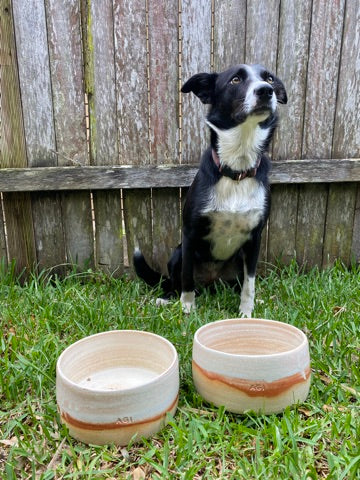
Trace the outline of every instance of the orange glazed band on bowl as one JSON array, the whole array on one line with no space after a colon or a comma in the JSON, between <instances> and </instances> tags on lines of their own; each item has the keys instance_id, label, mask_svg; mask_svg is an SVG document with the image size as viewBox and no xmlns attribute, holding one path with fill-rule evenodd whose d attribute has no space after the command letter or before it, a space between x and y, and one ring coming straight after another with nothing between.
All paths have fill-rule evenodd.
<instances>
[{"instance_id":1,"label":"orange glazed band on bowl","mask_svg":"<svg viewBox=\"0 0 360 480\"><path fill-rule=\"evenodd\" d=\"M267 414L280 412L288 406L305 400L308 394L310 385L310 362L308 342L304 333L295 327L281 322L262 319L229 319L211 323L203 326L195 333L193 348L193 378L196 389L204 399L218 406L223 405L230 411L240 413L251 410Z\"/></svg>"}]
</instances>

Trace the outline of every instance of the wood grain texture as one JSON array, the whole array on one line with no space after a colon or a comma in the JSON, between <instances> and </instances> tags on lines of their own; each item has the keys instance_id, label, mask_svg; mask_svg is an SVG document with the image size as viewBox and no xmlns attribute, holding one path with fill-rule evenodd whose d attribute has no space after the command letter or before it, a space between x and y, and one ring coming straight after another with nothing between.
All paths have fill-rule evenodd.
<instances>
[{"instance_id":1,"label":"wood grain texture","mask_svg":"<svg viewBox=\"0 0 360 480\"><path fill-rule=\"evenodd\" d=\"M149 141L148 136L149 116L147 70L146 25L146 3L142 0L136 0L129 2L114 0L115 69L116 79L117 113L119 128L119 151L121 164L149 164Z\"/></svg>"},{"instance_id":2,"label":"wood grain texture","mask_svg":"<svg viewBox=\"0 0 360 480\"><path fill-rule=\"evenodd\" d=\"M179 163L179 57L179 47L178 43L179 29L178 0L172 0L165 2L161 0L155 0L148 3L149 69L150 101L150 128L151 158L153 164L158 164L163 160L167 163ZM165 238L169 239L169 244L175 244L179 234L178 230L180 209L179 205L180 199L179 189L167 189L168 196L164 203L163 192L152 189L152 196L153 207L163 200L162 209L153 208L153 258L154 264L160 266L163 273L168 259L168 252L161 250L160 246ZM173 219L169 224L169 218Z\"/></svg>"},{"instance_id":3,"label":"wood grain texture","mask_svg":"<svg viewBox=\"0 0 360 480\"><path fill-rule=\"evenodd\" d=\"M347 266L351 260L351 252L353 237L354 213L355 211L357 187L355 183L346 185L339 184L330 186L329 192L324 240L323 267L327 267L332 265L336 259L342 259Z\"/></svg>"},{"instance_id":4,"label":"wood grain texture","mask_svg":"<svg viewBox=\"0 0 360 480\"><path fill-rule=\"evenodd\" d=\"M193 75L202 72L211 72L211 2L194 2L190 0L182 0L181 23L181 86ZM189 164L199 164L202 153L207 146L208 140L207 127L205 123L205 118L208 107L203 104L194 94L190 93L188 94L181 94L181 130L182 162Z\"/></svg>"},{"instance_id":5,"label":"wood grain texture","mask_svg":"<svg viewBox=\"0 0 360 480\"><path fill-rule=\"evenodd\" d=\"M8 264L7 251L6 240L4 224L3 219L3 211L2 202L0 202L0 267L2 267L6 268Z\"/></svg>"},{"instance_id":6,"label":"wood grain texture","mask_svg":"<svg viewBox=\"0 0 360 480\"><path fill-rule=\"evenodd\" d=\"M150 127L151 161L155 165L163 161L170 163L177 163L179 159L179 132L178 117L179 97L178 74L178 0L169 0L165 2L158 0L153 0L148 3L148 11L149 61L150 109Z\"/></svg>"},{"instance_id":7,"label":"wood grain texture","mask_svg":"<svg viewBox=\"0 0 360 480\"><path fill-rule=\"evenodd\" d=\"M288 96L288 102L287 106L279 105L280 122L275 134L273 144L273 159L301 159L302 147L302 137L304 118L304 113L308 56L308 48L311 18L311 1L300 2L296 0L289 0L285 2L281 2L279 32L277 67L277 74L284 83Z\"/></svg>"},{"instance_id":8,"label":"wood grain texture","mask_svg":"<svg viewBox=\"0 0 360 480\"><path fill-rule=\"evenodd\" d=\"M22 107L26 141L27 154L29 166L56 165L57 161L55 151L55 136L50 73L45 10L44 3L34 0L23 1L19 0L12 0L13 7L17 54L21 92Z\"/></svg>"},{"instance_id":9,"label":"wood grain texture","mask_svg":"<svg viewBox=\"0 0 360 480\"><path fill-rule=\"evenodd\" d=\"M358 1L351 2L347 1L346 4L340 69L333 141L333 158L340 158L344 155L357 158L360 157L360 110L359 106L360 102L360 5ZM354 220L349 222L346 226L347 232L347 236L352 238L351 244L350 258L356 258L358 262L360 258L360 213L358 200L354 212ZM347 201L352 205L356 197L359 198L359 183L356 194L355 189L349 190L345 188L341 195L351 197ZM342 219L341 212L339 212L340 217L339 221L341 224ZM347 252L345 258L350 254Z\"/></svg>"},{"instance_id":10,"label":"wood grain texture","mask_svg":"<svg viewBox=\"0 0 360 480\"><path fill-rule=\"evenodd\" d=\"M40 167L35 170L30 168L0 169L0 191L6 192L27 191L74 190L125 189L179 187L189 187L198 169L195 165L180 165L136 166L126 165L109 167L105 166L71 167ZM282 160L273 163L269 178L271 184L329 183L352 182L360 181L360 159L306 159L302 160Z\"/></svg>"},{"instance_id":11,"label":"wood grain texture","mask_svg":"<svg viewBox=\"0 0 360 480\"><path fill-rule=\"evenodd\" d=\"M303 144L303 157L308 158L331 158L332 135L333 131L339 69L344 8L344 0L329 0L325 2L317 1L313 3L311 31L308 64L306 99L305 118Z\"/></svg>"},{"instance_id":12,"label":"wood grain texture","mask_svg":"<svg viewBox=\"0 0 360 480\"><path fill-rule=\"evenodd\" d=\"M117 88L115 58L115 39L118 33L119 19L113 15L117 13L118 1L113 5L112 0L107 0L103 2L91 2L88 7L86 22L86 39L85 50L86 62L85 71L87 90L89 101L91 151L91 165L116 165L120 162L118 147L119 133ZM117 276L123 272L123 239L121 234L122 218L120 192L116 190L107 192L101 190L93 192L95 225L95 237L96 241L95 262L97 268L107 273L113 273Z\"/></svg>"},{"instance_id":13,"label":"wood grain texture","mask_svg":"<svg viewBox=\"0 0 360 480\"><path fill-rule=\"evenodd\" d=\"M322 260L324 240L324 233L327 203L328 186L325 184L313 184L311 185L302 185L299 189L296 241L297 262L305 268L310 268L314 266L322 267Z\"/></svg>"},{"instance_id":14,"label":"wood grain texture","mask_svg":"<svg viewBox=\"0 0 360 480\"><path fill-rule=\"evenodd\" d=\"M268 262L280 261L284 264L289 264L296 256L295 244L296 240L297 200L297 195L293 195L294 191L291 185L276 185L271 191L272 204L269 222L268 257Z\"/></svg>"},{"instance_id":15,"label":"wood grain texture","mask_svg":"<svg viewBox=\"0 0 360 480\"><path fill-rule=\"evenodd\" d=\"M275 72L276 68L278 34L279 12L280 0L247 0L246 27L246 48L245 55L246 63L250 64L257 63L263 64L267 68Z\"/></svg>"},{"instance_id":16,"label":"wood grain texture","mask_svg":"<svg viewBox=\"0 0 360 480\"><path fill-rule=\"evenodd\" d=\"M245 63L246 29L246 0L232 0L225 2L219 0L215 0L214 5L214 71L221 71L233 65Z\"/></svg>"},{"instance_id":17,"label":"wood grain texture","mask_svg":"<svg viewBox=\"0 0 360 480\"><path fill-rule=\"evenodd\" d=\"M305 111L302 154L306 158L331 157L332 151L332 136L333 132L340 58L344 8L345 1L341 0L330 0L326 2L313 2L312 9L312 19L309 49ZM311 188L304 187L304 195L302 205L303 211L299 208L299 219L306 217L306 213L313 209L320 213L314 202L318 205L328 205L328 189L326 185L319 185L319 189L314 193ZM311 239L324 238L324 222L329 211L325 211L325 219L314 216L307 216L308 225L307 230L312 234L302 241L299 237L298 243L308 244ZM316 264L321 267L320 256L326 256L326 247L324 240L307 248L314 258L307 257L307 262L311 265Z\"/></svg>"},{"instance_id":18,"label":"wood grain texture","mask_svg":"<svg viewBox=\"0 0 360 480\"><path fill-rule=\"evenodd\" d=\"M88 165L89 161L86 134L82 50L81 35L81 24L79 2L72 0L63 5L53 0L45 0L46 9L47 29L53 103L53 107L58 165ZM37 202L40 213L34 213L35 227L38 249L38 260L41 268L58 264L62 265L69 260L66 256L66 252L72 252L72 258L89 258L93 256L93 250L84 252L75 252L80 246L92 242L92 232L89 241L81 241L74 245L64 245L64 240L69 241L72 237L65 230L77 231L77 238L81 238L81 232L77 229L87 220L78 217L85 212L77 205L79 194L70 194L64 195L41 195L38 199L33 198L33 203ZM73 211L73 223L67 218L63 217L62 211ZM90 194L81 194L88 198L88 208L90 209ZM84 235L92 229L83 230ZM57 245L56 249L50 246Z\"/></svg>"},{"instance_id":19,"label":"wood grain texture","mask_svg":"<svg viewBox=\"0 0 360 480\"><path fill-rule=\"evenodd\" d=\"M1 73L0 78L1 93L0 100L1 104L0 141L0 167L26 167L27 161L24 132L23 127L22 108L20 90L16 60L16 49L11 4L10 0L4 0L0 6ZM31 199L29 194L19 193L3 193L4 214L6 219L9 260L16 259L15 271L18 275L25 270L30 271L36 263L36 255L31 210ZM3 216L0 216L0 230L4 233ZM2 240L2 250L4 245Z\"/></svg>"},{"instance_id":20,"label":"wood grain texture","mask_svg":"<svg viewBox=\"0 0 360 480\"><path fill-rule=\"evenodd\" d=\"M262 64L271 71L276 71L277 46L278 38L279 10L280 0L255 1L253 0L247 0L246 23L246 38L245 59L247 64L258 63ZM282 238L282 233L285 223L290 220L284 216L282 225L276 211L272 209L269 220L268 227L268 234L267 239L269 243L272 238L282 250L290 248L289 245L290 237L287 245L280 244L278 239ZM272 263L276 259L271 255L275 255L275 250L269 244L265 245L265 237L263 237L260 261ZM275 206L278 202L276 197L277 193L277 189L272 189L272 202ZM281 199L281 193L279 188L279 194Z\"/></svg>"}]
</instances>

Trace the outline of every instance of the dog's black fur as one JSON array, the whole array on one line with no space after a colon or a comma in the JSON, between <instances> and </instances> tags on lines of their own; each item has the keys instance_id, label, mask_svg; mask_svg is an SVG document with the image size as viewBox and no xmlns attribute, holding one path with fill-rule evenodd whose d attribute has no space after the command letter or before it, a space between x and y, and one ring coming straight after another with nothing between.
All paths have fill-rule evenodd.
<instances>
[{"instance_id":1,"label":"dog's black fur","mask_svg":"<svg viewBox=\"0 0 360 480\"><path fill-rule=\"evenodd\" d=\"M169 277L165 278L150 268L140 251L134 253L134 264L137 274L151 286L161 283L164 293L164 300L177 293L181 293L181 300L184 310L188 311L195 306L195 287L197 283L207 285L218 279L228 282L241 280L242 288L240 310L243 315L250 316L254 305L254 282L262 231L268 217L270 208L270 193L268 181L270 161L266 153L277 124L276 104L287 102L287 95L282 81L259 65L237 65L221 73L201 73L193 76L182 87L182 93L193 92L204 103L210 105L207 120L211 133L211 145L203 154L199 170L187 194L183 215L183 228L182 243L175 250L168 264Z\"/></svg>"}]
</instances>

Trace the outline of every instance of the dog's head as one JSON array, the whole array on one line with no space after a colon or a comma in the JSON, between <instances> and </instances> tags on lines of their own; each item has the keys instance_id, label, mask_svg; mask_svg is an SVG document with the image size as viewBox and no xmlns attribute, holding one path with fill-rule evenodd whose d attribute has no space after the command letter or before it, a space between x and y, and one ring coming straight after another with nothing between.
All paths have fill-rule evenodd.
<instances>
[{"instance_id":1,"label":"dog's head","mask_svg":"<svg viewBox=\"0 0 360 480\"><path fill-rule=\"evenodd\" d=\"M277 103L287 104L287 96L285 88L281 80L262 66L241 64L230 68L222 73L199 73L190 78L182 87L182 93L193 92L203 103L211 105L208 117L210 121L226 128L242 123L250 116L257 116L260 122L276 112Z\"/></svg>"}]
</instances>

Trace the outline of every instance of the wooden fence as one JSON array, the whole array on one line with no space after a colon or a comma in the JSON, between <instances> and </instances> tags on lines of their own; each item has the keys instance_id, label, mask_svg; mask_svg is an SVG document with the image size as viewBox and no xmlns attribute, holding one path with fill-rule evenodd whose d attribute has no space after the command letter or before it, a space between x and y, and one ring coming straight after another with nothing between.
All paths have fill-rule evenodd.
<instances>
[{"instance_id":1,"label":"wooden fence","mask_svg":"<svg viewBox=\"0 0 360 480\"><path fill-rule=\"evenodd\" d=\"M273 168L271 176L273 205L262 247L262 262L287 261L295 257L300 264L326 266L338 258L347 264L360 258L360 119L359 115L360 63L360 1L330 0L228 0L0 0L1 69L0 234L0 253L5 263L15 258L17 270L52 268L61 273L65 264L77 263L82 268L98 268L120 275L135 245L139 245L153 264L165 271L170 250L180 241L181 205L207 141L204 106L193 96L180 94L181 84L196 72L220 70L237 63L262 63L281 77L287 88L289 104L281 109L281 123L272 148Z\"/></svg>"}]
</instances>

